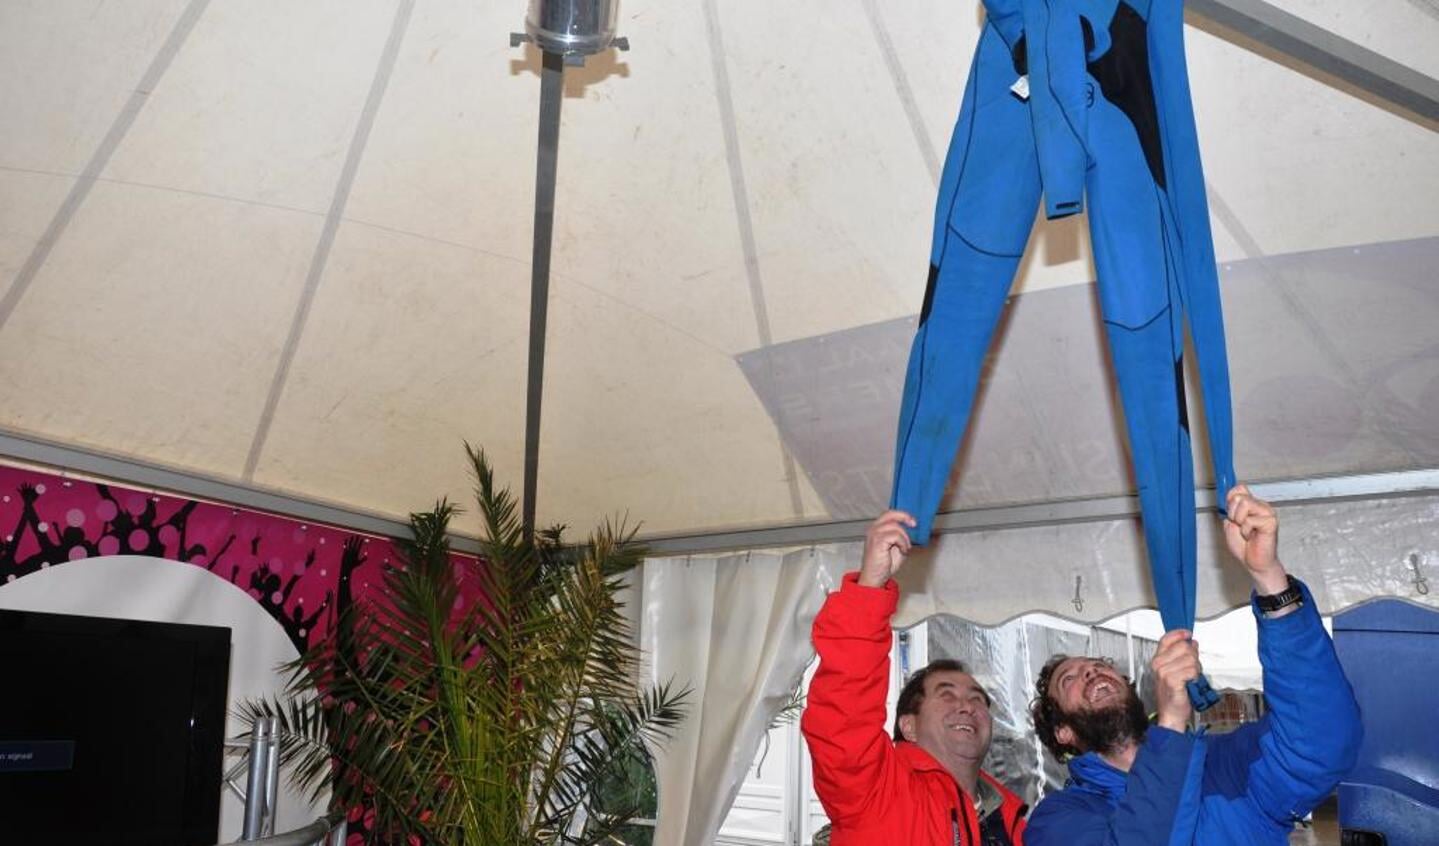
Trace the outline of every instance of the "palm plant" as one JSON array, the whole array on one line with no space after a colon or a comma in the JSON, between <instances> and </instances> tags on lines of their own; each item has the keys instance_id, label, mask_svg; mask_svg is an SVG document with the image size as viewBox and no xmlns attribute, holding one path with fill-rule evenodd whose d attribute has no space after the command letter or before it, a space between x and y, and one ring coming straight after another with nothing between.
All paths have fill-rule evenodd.
<instances>
[{"instance_id":1,"label":"palm plant","mask_svg":"<svg viewBox=\"0 0 1439 846\"><path fill-rule=\"evenodd\" d=\"M294 678L285 698L248 703L242 717L276 716L284 739L282 758L295 782L316 798L329 788L336 808L364 805L374 811L372 830L379 841L474 846L608 843L641 809L612 786L680 723L688 693L665 685L642 689L634 682L639 656L617 597L622 578L643 559L632 530L605 524L578 547L564 545L560 528L534 534L521 525L510 492L498 488L485 453L467 446L483 528L481 559L471 573L458 573L445 539L456 508L445 501L411 517L412 538L401 543L402 566L386 571L381 599L357 604L339 620L334 636L311 648L293 666ZM457 611L462 576L473 581L482 597Z\"/></svg>"}]
</instances>

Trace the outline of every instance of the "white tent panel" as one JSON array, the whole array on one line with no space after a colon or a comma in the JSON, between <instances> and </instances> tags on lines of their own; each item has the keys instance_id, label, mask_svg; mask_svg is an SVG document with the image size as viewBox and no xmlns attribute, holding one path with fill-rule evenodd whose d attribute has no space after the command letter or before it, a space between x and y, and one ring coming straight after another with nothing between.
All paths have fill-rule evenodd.
<instances>
[{"instance_id":1,"label":"white tent panel","mask_svg":"<svg viewBox=\"0 0 1439 846\"><path fill-rule=\"evenodd\" d=\"M859 311L882 319L912 313L922 294L930 224L912 198L933 195L934 187L887 74L860 4L839 4L820 16L802 5L750 1L724 4L718 15L739 143L738 165L743 169L756 236L757 262L774 341L794 340L852 324Z\"/></svg>"},{"instance_id":2,"label":"white tent panel","mask_svg":"<svg viewBox=\"0 0 1439 846\"><path fill-rule=\"evenodd\" d=\"M523 54L508 48L503 34L515 26L494 3L426 2L414 4L408 19L389 21L401 4L389 3L386 24L401 36L393 70L385 79L385 89L346 212L347 221L407 233L436 246L447 244L518 265L528 279L533 177L537 77L514 64ZM383 36L351 70L369 85L376 75ZM497 283L478 273L475 281L486 286Z\"/></svg>"},{"instance_id":3,"label":"white tent panel","mask_svg":"<svg viewBox=\"0 0 1439 846\"><path fill-rule=\"evenodd\" d=\"M185 4L180 0L148 0L111 4L21 0L0 5L0 101L4 107L6 131L0 133L0 156L7 171L28 170L72 176L81 172L133 92L134 87L169 34Z\"/></svg>"},{"instance_id":4,"label":"white tent panel","mask_svg":"<svg viewBox=\"0 0 1439 846\"><path fill-rule=\"evenodd\" d=\"M8 279L14 278L32 253L64 200L73 183L71 178L42 171L25 168L0 169L0 189L5 197L25 197L25 202L0 202L0 272ZM0 144L4 143L4 133L0 133Z\"/></svg>"},{"instance_id":5,"label":"white tent panel","mask_svg":"<svg viewBox=\"0 0 1439 846\"><path fill-rule=\"evenodd\" d=\"M263 0L255 3L209 2L157 87L149 95L135 123L104 172L105 179L217 196L233 203L259 203L314 213L327 209L344 160L345 149L368 92L370 76L361 69L372 67L385 40L394 5L383 0L288 3L283 0ZM132 81L122 78L113 81L121 86Z\"/></svg>"},{"instance_id":6,"label":"white tent panel","mask_svg":"<svg viewBox=\"0 0 1439 846\"><path fill-rule=\"evenodd\" d=\"M792 519L823 514L803 478L785 479L775 425L748 400L749 388L732 362L712 356L685 356L693 344L671 332L625 336L632 319L626 309L580 288L577 297L551 316L557 335L574 343L560 346L547 374L547 423L542 445L540 494L560 501L608 503L607 512L627 511L653 531L685 524L697 500L712 501L716 510L742 522L756 522L778 512ZM691 452L671 433L706 431L704 449ZM624 490L628 495L617 502L615 491Z\"/></svg>"},{"instance_id":7,"label":"white tent panel","mask_svg":"<svg viewBox=\"0 0 1439 846\"><path fill-rule=\"evenodd\" d=\"M494 453L498 471L510 478L518 477L524 405L507 399L524 394L526 274L512 263L458 247L432 244L410 235L346 223L338 232L324 284L320 288L254 479L263 485L288 491L312 491L326 500L345 501L359 495L372 499L384 512L403 513L426 505L443 491L462 493L469 487L459 444L469 437ZM389 468L357 483L355 469L372 466L376 454L390 455ZM466 325L486 327L487 331L469 331ZM456 299L472 304L457 310Z\"/></svg>"},{"instance_id":8,"label":"white tent panel","mask_svg":"<svg viewBox=\"0 0 1439 846\"><path fill-rule=\"evenodd\" d=\"M180 192L99 182L0 333L0 390L5 397L6 421L11 427L87 446L224 476L239 476L320 223L313 216Z\"/></svg>"}]
</instances>

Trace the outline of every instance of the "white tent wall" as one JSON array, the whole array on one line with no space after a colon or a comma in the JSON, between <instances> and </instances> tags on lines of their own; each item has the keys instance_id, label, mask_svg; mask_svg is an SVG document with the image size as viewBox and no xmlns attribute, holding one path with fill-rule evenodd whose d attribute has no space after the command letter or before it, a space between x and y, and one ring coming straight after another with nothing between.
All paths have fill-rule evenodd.
<instances>
[{"instance_id":1,"label":"white tent wall","mask_svg":"<svg viewBox=\"0 0 1439 846\"><path fill-rule=\"evenodd\" d=\"M808 630L824 598L860 560L861 544L843 543L786 551L756 551L720 556L651 557L644 565L640 644L649 653L651 679L691 685L696 691L690 716L658 756L659 810L658 842L699 846L712 842L752 762L772 716L787 699L813 655ZM1130 519L942 535L927 549L916 553L897 577L902 597L892 625L903 629L934 615L947 614L995 627L1028 611L1045 610L1079 622L1096 623L1135 608L1153 606L1138 522ZM1330 615L1377 596L1396 596L1439 608L1439 592L1428 589L1439 563L1439 495L1280 506L1282 561L1309 585L1322 614ZM1198 616L1212 619L1248 602L1248 581L1214 532L1200 532ZM995 679L1019 691L1027 680ZM1201 523L1217 529L1217 518L1201 513Z\"/></svg>"}]
</instances>

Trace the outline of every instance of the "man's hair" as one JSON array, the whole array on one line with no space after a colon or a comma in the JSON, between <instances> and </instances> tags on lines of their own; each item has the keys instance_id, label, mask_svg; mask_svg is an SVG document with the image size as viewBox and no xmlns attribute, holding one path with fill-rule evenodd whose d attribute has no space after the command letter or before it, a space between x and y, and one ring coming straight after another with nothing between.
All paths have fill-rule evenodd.
<instances>
[{"instance_id":1,"label":"man's hair","mask_svg":"<svg viewBox=\"0 0 1439 846\"><path fill-rule=\"evenodd\" d=\"M1074 656L1058 652L1043 665L1036 682L1036 696L1030 706L1030 717L1038 738L1058 762L1063 762L1074 756L1082 754L1083 750L1072 744L1061 743L1056 736L1058 728L1067 722L1065 715L1056 699L1049 694L1052 677L1062 663ZM1113 661L1108 658L1097 658L1105 663L1113 667Z\"/></svg>"},{"instance_id":2,"label":"man's hair","mask_svg":"<svg viewBox=\"0 0 1439 846\"><path fill-rule=\"evenodd\" d=\"M1036 682L1036 696L1030 706L1030 717L1037 735L1041 742L1058 761L1064 761L1072 755L1080 754L1080 750L1071 745L1059 743L1055 733L1064 719L1058 703L1049 694L1049 687L1054 673L1060 665L1072 656L1062 653L1057 653L1044 664Z\"/></svg>"},{"instance_id":3,"label":"man's hair","mask_svg":"<svg viewBox=\"0 0 1439 846\"><path fill-rule=\"evenodd\" d=\"M935 671L951 671L972 674L963 662L955 659L936 659L910 675L899 694L893 731L893 740L900 741L905 739L900 728L900 718L905 715L917 714L922 703L925 694L924 685L925 679ZM990 696L986 690L976 682L988 708L992 704Z\"/></svg>"}]
</instances>

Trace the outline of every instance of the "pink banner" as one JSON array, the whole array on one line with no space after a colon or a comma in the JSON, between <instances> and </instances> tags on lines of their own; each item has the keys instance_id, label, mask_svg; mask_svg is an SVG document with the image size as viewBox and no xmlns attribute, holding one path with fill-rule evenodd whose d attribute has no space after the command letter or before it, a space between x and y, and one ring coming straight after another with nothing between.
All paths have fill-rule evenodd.
<instances>
[{"instance_id":1,"label":"pink banner","mask_svg":"<svg viewBox=\"0 0 1439 846\"><path fill-rule=\"evenodd\" d=\"M0 585L44 569L84 558L129 554L165 558L206 569L244 590L282 626L299 651L330 633L339 614L381 587L384 568L398 564L395 547L389 540L259 512L64 477L32 470L0 466ZM456 555L457 572L470 571L475 559ZM476 599L478 591L464 590L460 604Z\"/></svg>"}]
</instances>

